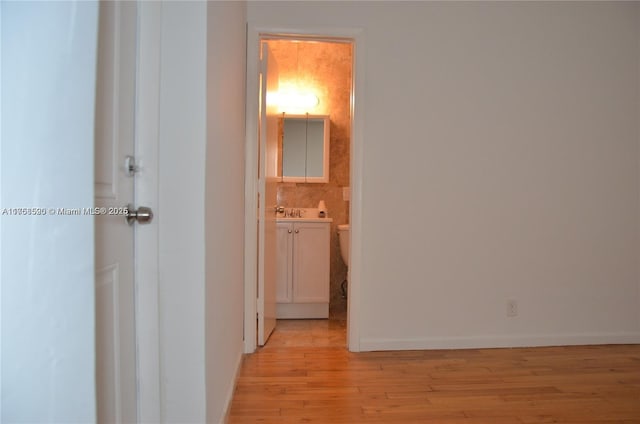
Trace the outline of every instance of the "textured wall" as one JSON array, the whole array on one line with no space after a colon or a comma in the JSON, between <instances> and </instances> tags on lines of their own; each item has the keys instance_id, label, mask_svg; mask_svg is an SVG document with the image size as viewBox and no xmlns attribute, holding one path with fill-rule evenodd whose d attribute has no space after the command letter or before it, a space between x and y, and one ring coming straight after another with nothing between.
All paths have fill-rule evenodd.
<instances>
[{"instance_id":1,"label":"textured wall","mask_svg":"<svg viewBox=\"0 0 640 424\"><path fill-rule=\"evenodd\" d=\"M302 42L283 40L273 40L268 42L272 56L278 64L280 88L290 88L297 87L301 90L313 92L319 99L318 105L306 111L311 114L330 114L331 125L330 134L330 182L326 184L292 183L280 183L278 190L278 204L287 207L317 207L319 201L324 200L329 211L329 216L333 218L331 237L331 295L330 308L333 316L340 315L346 311L346 302L341 296L340 284L345 279L347 269L341 258L336 225L349 222L349 202L343 200L343 187L349 186L350 136L350 109L352 58L352 49L351 44L319 42Z\"/></svg>"}]
</instances>

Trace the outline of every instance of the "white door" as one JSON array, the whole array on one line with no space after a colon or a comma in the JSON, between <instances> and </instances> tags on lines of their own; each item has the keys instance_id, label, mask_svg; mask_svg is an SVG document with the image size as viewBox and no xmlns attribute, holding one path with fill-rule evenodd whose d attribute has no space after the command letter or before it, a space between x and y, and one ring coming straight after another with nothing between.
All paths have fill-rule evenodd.
<instances>
[{"instance_id":1,"label":"white door","mask_svg":"<svg viewBox=\"0 0 640 424\"><path fill-rule=\"evenodd\" d=\"M96 262L95 296L96 308L96 360L97 418L99 423L116 423L137 422L136 365L134 302L134 230L127 223L122 208L134 201L134 179L126 169L126 156L134 156L134 132L136 37L136 2L100 2L99 21L95 136L95 206L99 213L95 218Z\"/></svg>"},{"instance_id":2,"label":"white door","mask_svg":"<svg viewBox=\"0 0 640 424\"><path fill-rule=\"evenodd\" d=\"M269 60L269 51L267 43L261 43L261 50L260 87L259 160L259 187L258 270L258 297L257 301L258 321L258 344L263 347L276 325L276 222L277 190L278 174L277 170L278 160L277 124L278 126L277 106L268 101L269 93L275 93L278 88L278 76L277 65L274 60Z\"/></svg>"},{"instance_id":3,"label":"white door","mask_svg":"<svg viewBox=\"0 0 640 424\"><path fill-rule=\"evenodd\" d=\"M276 268L277 272L276 293L276 301L279 303L291 303L293 299L292 296L292 281L293 231L293 223L277 223L276 227L277 235L277 239Z\"/></svg>"}]
</instances>

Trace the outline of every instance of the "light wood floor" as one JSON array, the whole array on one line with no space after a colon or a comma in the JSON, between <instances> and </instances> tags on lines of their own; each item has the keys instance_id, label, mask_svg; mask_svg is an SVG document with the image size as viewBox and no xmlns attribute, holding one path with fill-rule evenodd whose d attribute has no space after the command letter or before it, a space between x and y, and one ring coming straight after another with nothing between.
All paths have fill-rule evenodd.
<instances>
[{"instance_id":1,"label":"light wood floor","mask_svg":"<svg viewBox=\"0 0 640 424\"><path fill-rule=\"evenodd\" d=\"M502 349L480 349L349 353L345 348L345 321L305 320L301 321L280 321L268 344L256 353L245 356L230 412L229 423L391 423L488 424L519 423L640 423L640 345L619 345Z\"/></svg>"}]
</instances>

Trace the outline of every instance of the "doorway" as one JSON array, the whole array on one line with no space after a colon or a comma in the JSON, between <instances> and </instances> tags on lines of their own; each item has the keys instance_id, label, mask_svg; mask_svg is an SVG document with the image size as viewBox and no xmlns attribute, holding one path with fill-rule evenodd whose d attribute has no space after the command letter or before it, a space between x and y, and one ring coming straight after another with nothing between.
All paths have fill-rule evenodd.
<instances>
[{"instance_id":1,"label":"doorway","mask_svg":"<svg viewBox=\"0 0 640 424\"><path fill-rule=\"evenodd\" d=\"M352 39L340 39L287 38L263 36L262 41L269 49L268 75L277 70L278 85L277 110L279 115L278 148L278 162L277 205L288 211L309 210L323 204L330 222L319 225L324 227L329 236L316 241L318 247L298 246L304 240L311 243L311 237L302 235L315 230L322 235L323 228L304 228L310 223L278 223L276 302L277 321L276 330L281 339L284 333L291 343L298 339L308 344L307 337L297 337L298 329L310 329L301 333L314 335L321 340L326 338L323 332L336 328L345 328L347 313L347 264L341 254L337 225L349 224L350 144L352 75ZM313 151L309 139L309 123L315 119L328 121L324 147ZM327 292L328 310L317 311L312 308L319 305L308 303L314 289ZM320 178L309 176L311 163L317 159L321 170L323 161L328 172ZM326 318L335 323L291 323L295 319ZM297 261L304 261L314 269L302 270ZM302 227L299 234L293 234L288 226ZM304 257L306 251L314 258L314 264ZM297 143L303 134L307 135L305 144ZM321 240L326 240L327 255L320 255L325 249ZM345 346L346 334L342 331L341 346ZM300 134L297 129L302 125L308 129ZM298 146L304 146L306 151L299 154ZM293 254L287 255L286 247L290 247ZM315 261L325 259L325 266ZM305 299L300 304L296 297ZM319 278L317 282L310 281Z\"/></svg>"},{"instance_id":2,"label":"doorway","mask_svg":"<svg viewBox=\"0 0 640 424\"><path fill-rule=\"evenodd\" d=\"M248 36L247 94L247 192L245 246L246 244L245 295L245 352L253 352L256 346L255 325L251 324L256 318L256 294L261 287L256 287L260 270L255 247L262 234L256 230L257 190L257 135L259 130L256 99L260 87L256 80L260 47L264 43L271 49L270 55L277 63L281 91L307 91L317 98L315 105L303 111L299 109L290 112L297 114L329 115L331 124L330 169L328 183L278 182L277 205L287 209L316 208L322 200L328 209L328 216L332 218L330 234L330 262L329 319L342 320L347 328L347 342L350 350L359 351L357 340L353 338L357 328L354 298L357 298L356 284L343 284L347 276L347 268L340 251L337 227L342 224L356 224L359 205L354 203L350 194L360 192L360 175L359 155L352 152L361 150L355 146L359 134L354 107L355 77L358 72L355 47L359 37L354 34L331 34L324 36L259 32L250 28ZM354 276L350 271L352 281Z\"/></svg>"}]
</instances>

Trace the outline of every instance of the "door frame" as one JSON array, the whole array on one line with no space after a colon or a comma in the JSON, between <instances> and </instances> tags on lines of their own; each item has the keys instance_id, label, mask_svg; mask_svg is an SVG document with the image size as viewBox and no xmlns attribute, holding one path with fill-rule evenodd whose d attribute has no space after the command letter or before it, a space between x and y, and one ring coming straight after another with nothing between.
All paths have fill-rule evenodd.
<instances>
[{"instance_id":1,"label":"door frame","mask_svg":"<svg viewBox=\"0 0 640 424\"><path fill-rule=\"evenodd\" d=\"M361 219L363 160L364 121L365 53L365 34L361 28L288 28L259 27L249 23L247 30L246 112L245 179L245 230L244 234L245 256L244 278L245 298L244 325L244 353L253 353L257 346L257 330L256 326L257 306L258 256L258 227L257 223L258 211L258 118L259 89L258 84L260 43L263 38L320 39L350 39L353 45L352 90L351 112L352 118L350 156L350 262L349 266L350 276L348 292L347 346L350 351L360 352L361 252Z\"/></svg>"},{"instance_id":2,"label":"door frame","mask_svg":"<svg viewBox=\"0 0 640 424\"><path fill-rule=\"evenodd\" d=\"M148 206L157 214L158 198L158 179L159 161L158 152L159 102L161 19L162 8L160 3L137 0L135 6L136 35L134 79L134 122L133 147L136 163L141 168L135 177L133 200L136 207L141 205ZM157 218L149 224L142 226L134 225L132 229L134 233L133 262L134 329L135 339L136 406L137 422L160 422L160 383L158 299L158 245L159 223Z\"/></svg>"},{"instance_id":3,"label":"door frame","mask_svg":"<svg viewBox=\"0 0 640 424\"><path fill-rule=\"evenodd\" d=\"M159 269L158 250L159 228L158 209L159 153L158 149L159 131L160 69L162 6L161 2L149 2L137 0L137 36L135 98L135 157L141 171L136 175L134 194L136 208L141 205L150 207L157 216L149 225L134 225L134 267L137 400L138 422L161 422L160 365L159 338Z\"/></svg>"}]
</instances>

